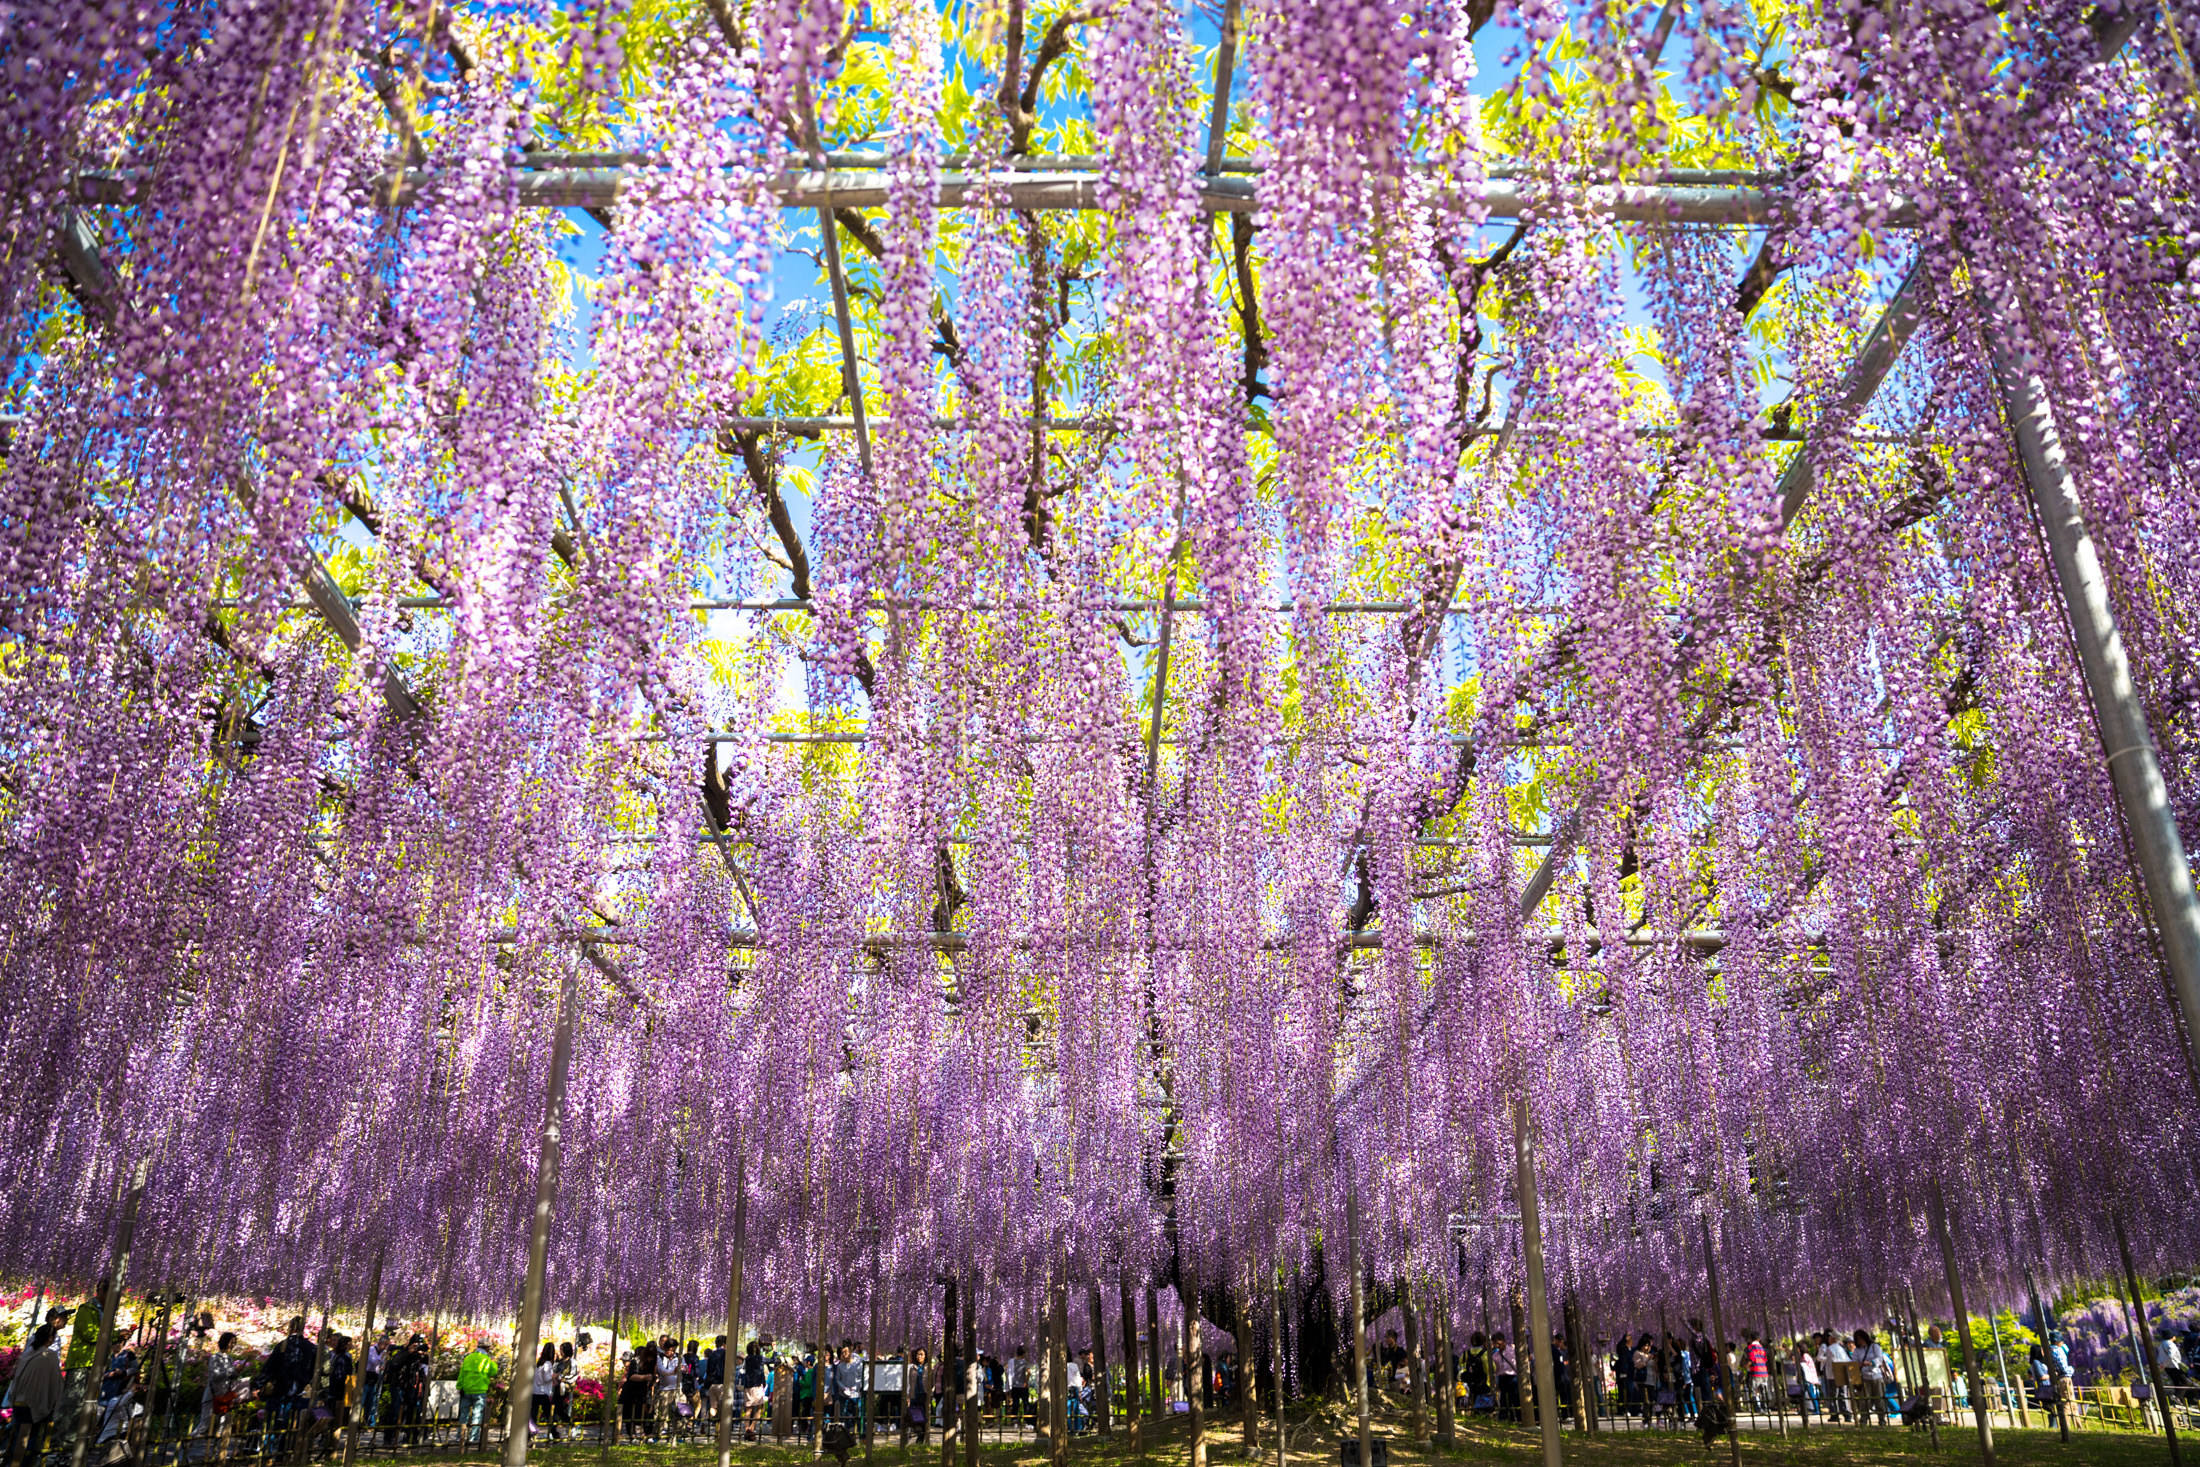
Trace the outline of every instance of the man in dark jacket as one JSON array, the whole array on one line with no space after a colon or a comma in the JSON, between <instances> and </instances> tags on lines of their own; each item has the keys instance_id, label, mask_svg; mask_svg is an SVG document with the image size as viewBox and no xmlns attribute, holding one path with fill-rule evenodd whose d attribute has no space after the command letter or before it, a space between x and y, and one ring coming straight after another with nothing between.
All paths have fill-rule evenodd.
<instances>
[{"instance_id":1,"label":"man in dark jacket","mask_svg":"<svg viewBox=\"0 0 2200 1467\"><path fill-rule=\"evenodd\" d=\"M409 1441L417 1446L421 1435L418 1423L423 1420L428 1388L427 1373L428 1353L424 1337L416 1332L404 1348L392 1353L385 1364L386 1384L393 1398L392 1414L385 1418L384 1441L386 1446L395 1446L401 1426L410 1427Z\"/></svg>"},{"instance_id":2,"label":"man in dark jacket","mask_svg":"<svg viewBox=\"0 0 2200 1467\"><path fill-rule=\"evenodd\" d=\"M261 1391L267 1429L264 1450L271 1460L295 1423L298 1412L305 1403L313 1379L316 1356L315 1346L304 1337L305 1321L301 1315L290 1320L285 1337L270 1351L255 1382Z\"/></svg>"}]
</instances>

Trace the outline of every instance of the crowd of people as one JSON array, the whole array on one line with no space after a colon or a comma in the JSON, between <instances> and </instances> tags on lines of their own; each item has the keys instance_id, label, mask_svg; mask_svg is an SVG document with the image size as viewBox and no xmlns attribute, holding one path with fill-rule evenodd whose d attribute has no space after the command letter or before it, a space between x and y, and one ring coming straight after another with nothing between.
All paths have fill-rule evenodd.
<instances>
[{"instance_id":1,"label":"crowd of people","mask_svg":"<svg viewBox=\"0 0 2200 1467\"><path fill-rule=\"evenodd\" d=\"M586 1330L545 1342L521 1372L492 1335L466 1334L462 1348L386 1323L366 1343L294 1315L266 1348L250 1349L208 1309L182 1316L172 1331L165 1304L134 1328L118 1320L109 1351L100 1352L97 1304L46 1309L14 1364L0 1400L0 1467L31 1464L91 1433L86 1459L101 1467L134 1455L149 1435L174 1445L179 1463L329 1454L347 1421L387 1451L450 1442L472 1448L501 1435L508 1391L525 1391L530 1434L653 1443L713 1438L722 1418L740 1441L812 1441L818 1431L925 1444L949 1421L1012 1437L1044 1430L1045 1362L1024 1344L937 1364L924 1346L868 1358L854 1339L824 1349L763 1336L729 1353L725 1335L706 1341L670 1333L598 1343ZM1917 1421L1933 1409L1936 1380L1952 1406L1966 1405L1963 1373L1938 1331L1822 1330L1774 1341L1751 1329L1716 1353L1701 1319L1596 1339L1586 1352L1586 1379L1563 1333L1552 1340L1552 1372L1563 1409L1626 1428L1695 1426L1709 1434L1737 1417L1788 1414L1837 1422ZM1369 1354L1370 1385L1449 1394L1460 1416L1525 1421L1533 1373L1525 1346L1500 1331L1471 1331L1446 1366L1431 1354L1410 1352L1392 1329ZM2010 1410L2017 1400L2051 1416L2071 1398L2072 1358L2060 1332L2024 1339L2001 1363L1993 1407ZM1071 1436L1089 1430L1098 1412L1121 1409L1124 1372L1102 1370L1088 1349L1063 1361L1061 1415ZM1234 1406L1243 1381L1236 1353L1207 1356L1188 1382L1172 1352L1163 1362L1165 1409ZM2163 1325L2150 1343L2159 1380L2173 1392L2200 1392L2187 1367L2200 1345Z\"/></svg>"}]
</instances>

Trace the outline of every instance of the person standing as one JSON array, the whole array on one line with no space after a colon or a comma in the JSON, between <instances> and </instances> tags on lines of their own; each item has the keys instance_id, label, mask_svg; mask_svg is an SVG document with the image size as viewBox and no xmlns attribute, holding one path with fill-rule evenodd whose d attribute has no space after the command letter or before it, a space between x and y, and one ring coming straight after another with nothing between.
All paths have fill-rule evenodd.
<instances>
[{"instance_id":1,"label":"person standing","mask_svg":"<svg viewBox=\"0 0 2200 1467\"><path fill-rule=\"evenodd\" d=\"M556 1415L559 1380L559 1357L556 1345L546 1341L541 1345L530 1379L530 1396L529 1434L531 1438L539 1425L548 1430L553 1441L561 1439Z\"/></svg>"},{"instance_id":2,"label":"person standing","mask_svg":"<svg viewBox=\"0 0 2200 1467\"><path fill-rule=\"evenodd\" d=\"M646 1341L639 1348L631 1350L626 1358L619 1396L622 1435L631 1440L645 1436L655 1382L657 1349L654 1343Z\"/></svg>"},{"instance_id":3,"label":"person standing","mask_svg":"<svg viewBox=\"0 0 2200 1467\"><path fill-rule=\"evenodd\" d=\"M391 1353L394 1349L394 1326L385 1326L381 1340L368 1340L364 1355L360 1415L363 1429L372 1431L378 1423L380 1412L380 1399Z\"/></svg>"},{"instance_id":4,"label":"person standing","mask_svg":"<svg viewBox=\"0 0 2200 1467\"><path fill-rule=\"evenodd\" d=\"M929 1404L928 1353L923 1347L919 1347L912 1352L903 1374L903 1406L899 1442L906 1449L913 1429L919 1445L929 1444ZM1017 1353L1020 1361L1024 1353L1020 1347Z\"/></svg>"},{"instance_id":5,"label":"person standing","mask_svg":"<svg viewBox=\"0 0 2200 1467\"><path fill-rule=\"evenodd\" d=\"M403 1426L408 1444L420 1445L429 1387L428 1378L429 1354L425 1337L415 1331L404 1348L393 1355L385 1368L390 1373L391 1411L385 1418L384 1441L386 1446L394 1446Z\"/></svg>"},{"instance_id":6,"label":"person standing","mask_svg":"<svg viewBox=\"0 0 2200 1467\"><path fill-rule=\"evenodd\" d=\"M678 1434L682 1401L680 1386L682 1363L680 1340L668 1335L660 1335L658 1345L653 1440L671 1439Z\"/></svg>"},{"instance_id":7,"label":"person standing","mask_svg":"<svg viewBox=\"0 0 2200 1467\"><path fill-rule=\"evenodd\" d=\"M727 1375L728 1341L726 1336L718 1335L713 1347L703 1355L702 1392L708 1414L715 1421L718 1413L728 1409Z\"/></svg>"},{"instance_id":8,"label":"person standing","mask_svg":"<svg viewBox=\"0 0 2200 1467\"><path fill-rule=\"evenodd\" d=\"M554 1440L572 1435L572 1405L580 1362L573 1341L564 1341L559 1344L554 1376L553 1399Z\"/></svg>"},{"instance_id":9,"label":"person standing","mask_svg":"<svg viewBox=\"0 0 2200 1467\"><path fill-rule=\"evenodd\" d=\"M53 1348L56 1332L50 1323L39 1327L21 1358L11 1383L10 1441L5 1460L10 1465L21 1462L37 1467L64 1396L64 1374L61 1360Z\"/></svg>"},{"instance_id":10,"label":"person standing","mask_svg":"<svg viewBox=\"0 0 2200 1467\"><path fill-rule=\"evenodd\" d=\"M1749 1399L1752 1409L1761 1412L1769 1411L1771 1405L1769 1388L1770 1366L1769 1352L1755 1329L1745 1330L1744 1360L1749 1387Z\"/></svg>"},{"instance_id":11,"label":"person standing","mask_svg":"<svg viewBox=\"0 0 2200 1467\"><path fill-rule=\"evenodd\" d=\"M486 1433L486 1410L488 1391L501 1371L491 1350L494 1342L491 1337L484 1336L476 1340L472 1347L460 1360L457 1373L457 1387L460 1403L460 1442L462 1446L482 1444Z\"/></svg>"},{"instance_id":12,"label":"person standing","mask_svg":"<svg viewBox=\"0 0 2200 1467\"><path fill-rule=\"evenodd\" d=\"M860 1434L862 1423L864 1361L855 1355L850 1345L844 1342L833 1371L834 1414L855 1432Z\"/></svg>"},{"instance_id":13,"label":"person standing","mask_svg":"<svg viewBox=\"0 0 2200 1467\"><path fill-rule=\"evenodd\" d=\"M1859 1403L1858 1420L1868 1408L1883 1426L1889 1423L1888 1392L1898 1384L1893 1360L1869 1331L1859 1327L1853 1334L1852 1357L1862 1365L1863 1401Z\"/></svg>"},{"instance_id":14,"label":"person standing","mask_svg":"<svg viewBox=\"0 0 2200 1467\"><path fill-rule=\"evenodd\" d=\"M286 1334L264 1361L256 1381L262 1393L265 1428L264 1451L272 1460L285 1433L296 1425L296 1419L308 1400L316 1362L316 1349L305 1337L305 1317L295 1315L288 1323Z\"/></svg>"},{"instance_id":15,"label":"person standing","mask_svg":"<svg viewBox=\"0 0 2200 1467\"><path fill-rule=\"evenodd\" d=\"M760 1440L763 1424L770 1407L769 1380L760 1341L751 1341L743 1358L736 1382L739 1392L738 1410L745 1419L743 1440Z\"/></svg>"},{"instance_id":16,"label":"person standing","mask_svg":"<svg viewBox=\"0 0 2200 1467\"><path fill-rule=\"evenodd\" d=\"M1007 1394L1010 1414L1019 1433L1027 1427L1030 1408L1030 1364L1025 1346L1019 1345L1006 1368Z\"/></svg>"},{"instance_id":17,"label":"person standing","mask_svg":"<svg viewBox=\"0 0 2200 1467\"><path fill-rule=\"evenodd\" d=\"M1496 1380L1496 1402L1499 1419L1517 1422L1520 1418L1520 1397L1516 1352L1502 1332L1491 1335L1491 1361Z\"/></svg>"},{"instance_id":18,"label":"person standing","mask_svg":"<svg viewBox=\"0 0 2200 1467\"><path fill-rule=\"evenodd\" d=\"M1816 1364L1803 1339L1798 1338L1792 1342L1789 1362L1785 1370L1787 1392L1806 1425L1814 1407L1818 1404L1819 1378Z\"/></svg>"},{"instance_id":19,"label":"person standing","mask_svg":"<svg viewBox=\"0 0 2200 1467\"><path fill-rule=\"evenodd\" d=\"M1831 1421L1849 1420L1853 1410L1847 1377L1851 1357L1838 1333L1828 1330L1821 1332L1817 1361L1820 1376L1828 1392L1826 1416Z\"/></svg>"}]
</instances>

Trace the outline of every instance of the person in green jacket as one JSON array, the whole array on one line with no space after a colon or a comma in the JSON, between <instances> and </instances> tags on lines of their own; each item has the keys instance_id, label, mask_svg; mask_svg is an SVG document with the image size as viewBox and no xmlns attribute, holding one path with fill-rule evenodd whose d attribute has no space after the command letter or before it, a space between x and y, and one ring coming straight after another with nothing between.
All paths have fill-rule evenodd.
<instances>
[{"instance_id":1,"label":"person in green jacket","mask_svg":"<svg viewBox=\"0 0 2200 1467\"><path fill-rule=\"evenodd\" d=\"M477 1340L472 1349L459 1362L456 1384L460 1399L461 1441L468 1444L480 1444L484 1433L487 1396L491 1385L500 1371L491 1350L496 1342L487 1336Z\"/></svg>"}]
</instances>

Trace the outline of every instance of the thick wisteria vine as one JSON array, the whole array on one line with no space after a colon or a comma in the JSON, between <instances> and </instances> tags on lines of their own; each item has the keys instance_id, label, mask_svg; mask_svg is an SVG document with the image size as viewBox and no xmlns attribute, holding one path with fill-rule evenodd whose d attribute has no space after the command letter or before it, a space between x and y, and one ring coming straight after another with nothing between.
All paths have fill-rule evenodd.
<instances>
[{"instance_id":1,"label":"thick wisteria vine","mask_svg":"<svg viewBox=\"0 0 2200 1467\"><path fill-rule=\"evenodd\" d=\"M2018 1298L2023 1272L2110 1274L2119 1217L2146 1266L2192 1262L2200 1132L2179 1020L1991 363L2012 340L2052 393L2183 830L2200 835L2200 92L2166 21L2059 0L1805 7L1775 53L1743 9L1699 6L1652 57L1653 6L1234 4L1225 136L1208 137L1207 24L1153 0L1069 12L713 0L643 21L622 6L136 0L12 5L0 19L0 297L10 400L0 498L0 1130L0 1271L87 1278L106 1266L130 1178L147 1168L134 1278L357 1304L377 1261L388 1307L515 1310L560 985L580 979L548 1297L557 1310L705 1316L722 1307L742 1194L748 1313L783 1328L881 1307L899 1329L932 1317L942 1270L964 1272L982 1312L1028 1317L1047 1279L1194 1289L1227 1328L1260 1328L1277 1286L1340 1297L1352 1268L1460 1317L1521 1279L1512 1114L1533 1116L1552 1287L1599 1320L1703 1294L1709 1236L1733 1317L1805 1299L1814 1318L1867 1317L1902 1284L1942 1296L1927 1200L1946 1195L1973 1303ZM845 372L833 308L772 299L835 218L858 357ZM1905 279L1924 317L1869 403L1843 398L1867 332ZM1750 221L1659 219L1617 201L1665 185L1749 192ZM874 194L780 209L805 170L877 142ZM1019 190L1050 152L1080 154L1089 208L1042 212ZM534 184L560 164L621 174L589 216ZM855 382L876 447L836 429Z\"/></svg>"}]
</instances>

